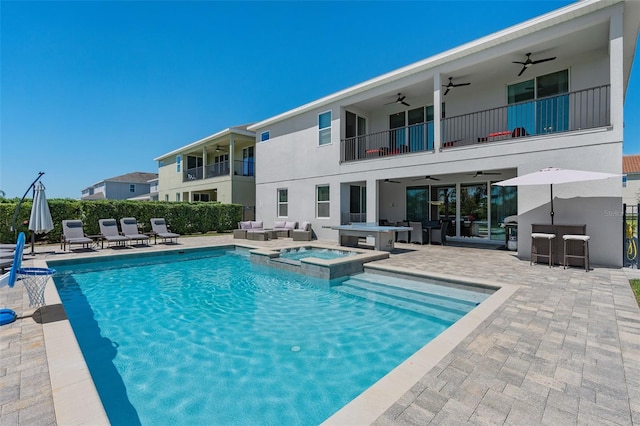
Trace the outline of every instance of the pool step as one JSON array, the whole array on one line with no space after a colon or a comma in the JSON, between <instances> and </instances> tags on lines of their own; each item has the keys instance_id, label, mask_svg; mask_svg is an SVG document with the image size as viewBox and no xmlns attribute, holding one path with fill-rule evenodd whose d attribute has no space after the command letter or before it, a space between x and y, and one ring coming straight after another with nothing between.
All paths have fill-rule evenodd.
<instances>
[{"instance_id":1,"label":"pool step","mask_svg":"<svg viewBox=\"0 0 640 426\"><path fill-rule=\"evenodd\" d=\"M409 310L446 321L456 321L472 309L488 295L482 294L478 297L466 293L470 292L416 281L383 276L375 274L363 273L354 276L343 282L341 286L335 286L334 290L347 294L367 299L377 303L387 304Z\"/></svg>"},{"instance_id":2,"label":"pool step","mask_svg":"<svg viewBox=\"0 0 640 426\"><path fill-rule=\"evenodd\" d=\"M490 295L485 292L469 290L432 283L397 277L365 272L353 276L350 278L379 285L384 285L392 287L400 287L408 291L412 291L418 293L427 293L464 302L474 306L485 300Z\"/></svg>"}]
</instances>

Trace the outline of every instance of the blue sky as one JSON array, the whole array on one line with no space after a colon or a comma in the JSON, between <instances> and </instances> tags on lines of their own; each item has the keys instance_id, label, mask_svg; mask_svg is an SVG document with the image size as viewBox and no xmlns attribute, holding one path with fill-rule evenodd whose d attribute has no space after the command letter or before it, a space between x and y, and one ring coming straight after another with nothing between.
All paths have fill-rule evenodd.
<instances>
[{"instance_id":1,"label":"blue sky","mask_svg":"<svg viewBox=\"0 0 640 426\"><path fill-rule=\"evenodd\" d=\"M153 158L231 126L259 121L343 89L571 3L571 1L515 1L309 2L163 2L141 1L119 2L16 2L0 1L0 189L9 197L20 197L41 170L49 198L79 198L82 189L103 179L135 171L158 172ZM640 119L640 81L637 53L625 106L625 154L640 153Z\"/></svg>"}]
</instances>

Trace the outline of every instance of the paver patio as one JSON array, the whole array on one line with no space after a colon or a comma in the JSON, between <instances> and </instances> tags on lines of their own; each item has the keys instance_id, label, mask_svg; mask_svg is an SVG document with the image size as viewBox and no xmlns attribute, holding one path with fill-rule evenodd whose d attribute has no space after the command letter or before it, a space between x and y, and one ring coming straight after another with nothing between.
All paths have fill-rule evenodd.
<instances>
[{"instance_id":1,"label":"paver patio","mask_svg":"<svg viewBox=\"0 0 640 426\"><path fill-rule=\"evenodd\" d=\"M594 267L588 274L581 268L565 269L540 265L531 266L508 251L442 246L398 244L398 253L375 263L389 268L517 285L519 289L424 376L415 378L417 383L374 422L379 425L448 424L502 424L513 425L536 424L598 424L627 425L640 424L640 312L628 283L629 276L640 276L637 270ZM0 290L0 306L14 309L20 317L16 322L0 327L0 425L57 425L40 315L28 306L28 298L23 286L19 284L12 289ZM239 243L230 236L180 238L181 247ZM58 246L40 246L35 258L39 260L71 258L85 255L62 253ZM267 242L250 241L250 245L275 247L307 244L281 239ZM131 253L164 249L164 244L145 248L128 249ZM110 255L116 250L103 248L91 255ZM34 258L27 256L24 264L29 267Z\"/></svg>"}]
</instances>

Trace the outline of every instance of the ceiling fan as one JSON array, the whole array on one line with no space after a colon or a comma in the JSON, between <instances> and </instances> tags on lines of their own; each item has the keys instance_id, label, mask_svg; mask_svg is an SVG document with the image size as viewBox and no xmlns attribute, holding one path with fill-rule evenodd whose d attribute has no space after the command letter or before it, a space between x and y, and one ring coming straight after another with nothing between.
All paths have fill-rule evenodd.
<instances>
[{"instance_id":1,"label":"ceiling fan","mask_svg":"<svg viewBox=\"0 0 640 426\"><path fill-rule=\"evenodd\" d=\"M472 174L468 174L470 175L474 178L481 176L497 175L501 175L501 173L499 172L490 172L476 171L476 172Z\"/></svg>"},{"instance_id":2,"label":"ceiling fan","mask_svg":"<svg viewBox=\"0 0 640 426\"><path fill-rule=\"evenodd\" d=\"M423 180L427 180L440 181L440 179L438 178L433 177L429 175L416 179L414 179L414 181Z\"/></svg>"},{"instance_id":3,"label":"ceiling fan","mask_svg":"<svg viewBox=\"0 0 640 426\"><path fill-rule=\"evenodd\" d=\"M385 105L393 104L396 103L401 104L407 106L411 106L403 100L407 97L402 95L401 93L398 93L398 96L396 100L392 102L386 103Z\"/></svg>"},{"instance_id":4,"label":"ceiling fan","mask_svg":"<svg viewBox=\"0 0 640 426\"><path fill-rule=\"evenodd\" d=\"M389 179L385 179L384 182L387 183L398 183L398 184L402 182L398 181L397 181Z\"/></svg>"},{"instance_id":5,"label":"ceiling fan","mask_svg":"<svg viewBox=\"0 0 640 426\"><path fill-rule=\"evenodd\" d=\"M446 97L447 93L452 89L450 88L465 86L472 84L470 83L464 83L454 84L452 81L453 77L449 77L449 82L447 85L443 85L443 87L446 87L446 90L444 94Z\"/></svg>"},{"instance_id":6,"label":"ceiling fan","mask_svg":"<svg viewBox=\"0 0 640 426\"><path fill-rule=\"evenodd\" d=\"M513 63L523 65L523 67L518 75L519 77L523 74L526 69L533 65L553 60L557 59L555 58L557 57L552 57L533 61L530 57L531 53L527 53L526 55L527 57L526 61L522 62L517 61L513 61Z\"/></svg>"}]
</instances>

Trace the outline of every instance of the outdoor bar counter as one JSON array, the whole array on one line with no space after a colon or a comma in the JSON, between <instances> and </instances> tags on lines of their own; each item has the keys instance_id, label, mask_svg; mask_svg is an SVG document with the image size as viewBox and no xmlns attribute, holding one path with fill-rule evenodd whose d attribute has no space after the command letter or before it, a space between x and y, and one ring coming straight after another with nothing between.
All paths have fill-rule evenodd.
<instances>
[{"instance_id":1,"label":"outdoor bar counter","mask_svg":"<svg viewBox=\"0 0 640 426\"><path fill-rule=\"evenodd\" d=\"M555 238L552 243L553 256L552 260L554 264L563 265L564 247L564 242L562 237L565 235L586 235L586 224L532 224L532 233L544 233L555 234ZM582 242L578 241L567 241L567 247L568 253L574 254L583 252ZM542 255L548 254L548 244L547 240L536 240L535 245L537 251ZM568 258L568 264L572 266L580 266L584 267L584 259Z\"/></svg>"}]
</instances>

